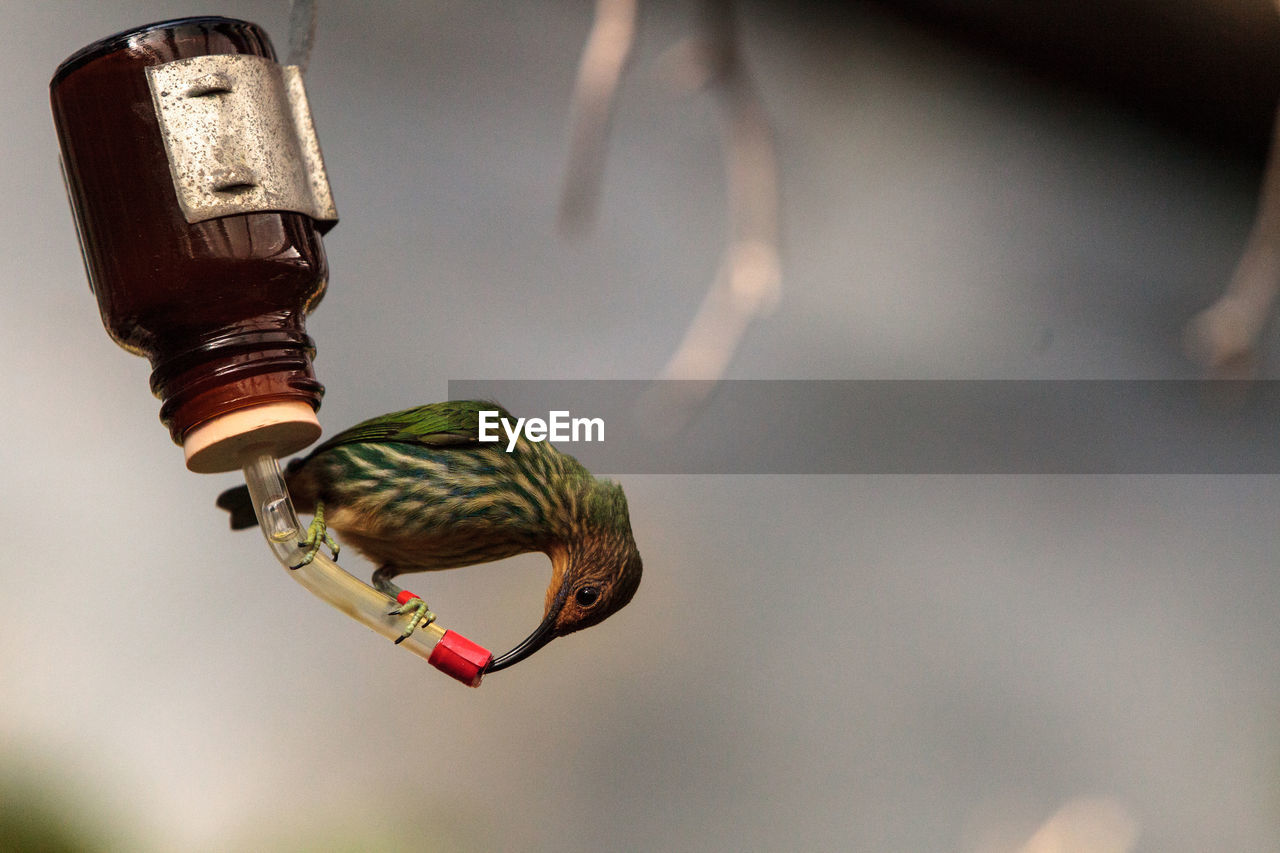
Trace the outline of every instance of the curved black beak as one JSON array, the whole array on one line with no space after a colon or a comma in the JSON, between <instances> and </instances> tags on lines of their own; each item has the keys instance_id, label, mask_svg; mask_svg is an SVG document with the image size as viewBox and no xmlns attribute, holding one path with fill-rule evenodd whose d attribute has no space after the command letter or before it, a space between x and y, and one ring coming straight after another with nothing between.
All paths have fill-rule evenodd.
<instances>
[{"instance_id":1,"label":"curved black beak","mask_svg":"<svg viewBox=\"0 0 1280 853\"><path fill-rule=\"evenodd\" d=\"M516 647L504 654L492 660L484 670L486 674L506 668L527 658L547 644L555 637L554 631L556 620L565 600L566 593L562 590L539 626L524 640Z\"/></svg>"},{"instance_id":2,"label":"curved black beak","mask_svg":"<svg viewBox=\"0 0 1280 853\"><path fill-rule=\"evenodd\" d=\"M492 660L485 669L485 673L491 673L508 667L527 658L551 641L555 637L553 632L555 621L554 614L546 618L528 637L512 650Z\"/></svg>"}]
</instances>

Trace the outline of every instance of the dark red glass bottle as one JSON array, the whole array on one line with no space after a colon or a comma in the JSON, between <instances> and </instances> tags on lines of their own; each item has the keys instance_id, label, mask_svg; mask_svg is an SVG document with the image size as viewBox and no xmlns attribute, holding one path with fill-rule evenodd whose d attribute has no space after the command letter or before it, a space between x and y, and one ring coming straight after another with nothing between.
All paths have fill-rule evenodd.
<instances>
[{"instance_id":1,"label":"dark red glass bottle","mask_svg":"<svg viewBox=\"0 0 1280 853\"><path fill-rule=\"evenodd\" d=\"M300 212L265 210L189 222L182 210L146 68L195 57L232 54L276 59L268 37L256 24L219 17L198 17L158 23L119 34L85 47L61 64L51 82L51 99L67 184L92 291L96 294L105 328L121 346L151 360L151 388L163 401L159 415L176 442L185 446L191 470L212 471L238 467L239 454L252 444L283 456L303 448L320 434L314 414L324 392L311 367L315 347L305 331L305 315L323 297L328 271L320 233L331 225Z\"/></svg>"}]
</instances>

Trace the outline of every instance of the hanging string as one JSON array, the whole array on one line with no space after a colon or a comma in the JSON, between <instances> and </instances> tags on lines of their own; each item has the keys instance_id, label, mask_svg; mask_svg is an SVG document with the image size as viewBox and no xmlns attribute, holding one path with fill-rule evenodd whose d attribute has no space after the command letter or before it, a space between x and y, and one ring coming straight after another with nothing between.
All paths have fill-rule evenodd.
<instances>
[{"instance_id":1,"label":"hanging string","mask_svg":"<svg viewBox=\"0 0 1280 853\"><path fill-rule=\"evenodd\" d=\"M316 0L291 0L289 19L289 46L286 64L297 66L305 76L314 40L318 10Z\"/></svg>"}]
</instances>

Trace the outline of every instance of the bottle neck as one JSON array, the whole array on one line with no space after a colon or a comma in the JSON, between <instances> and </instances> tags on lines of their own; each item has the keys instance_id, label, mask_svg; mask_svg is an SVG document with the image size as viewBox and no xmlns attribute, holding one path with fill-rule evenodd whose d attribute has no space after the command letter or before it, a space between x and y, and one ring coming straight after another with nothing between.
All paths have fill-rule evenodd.
<instances>
[{"instance_id":1,"label":"bottle neck","mask_svg":"<svg viewBox=\"0 0 1280 853\"><path fill-rule=\"evenodd\" d=\"M267 403L302 402L317 410L325 390L313 371L314 343L299 324L293 328L254 329L232 328L205 336L196 343L174 351L161 347L152 358L151 389L163 401L159 416L176 443L182 444L188 432L203 423L247 407Z\"/></svg>"}]
</instances>

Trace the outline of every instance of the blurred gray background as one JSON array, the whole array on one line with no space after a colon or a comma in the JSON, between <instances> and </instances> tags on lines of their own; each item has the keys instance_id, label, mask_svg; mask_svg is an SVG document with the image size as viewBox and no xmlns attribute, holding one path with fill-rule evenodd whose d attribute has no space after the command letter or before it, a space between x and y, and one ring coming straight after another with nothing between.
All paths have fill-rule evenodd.
<instances>
[{"instance_id":1,"label":"blurred gray background","mask_svg":"<svg viewBox=\"0 0 1280 853\"><path fill-rule=\"evenodd\" d=\"M0 624L0 811L7 831L60 832L72 850L434 850L1274 851L1280 848L1280 577L1275 570L1280 484L1274 477L623 476L647 573L636 600L616 617L469 691L310 597L280 570L255 531L232 534L212 500L238 477L190 475L158 420L145 361L121 351L103 333L81 264L58 170L46 86L58 62L85 44L125 28L197 12L250 18L286 45L286 2L5 2L0 183L8 202L0 237L0 459L4 473ZM783 301L749 331L728 373L735 378L1173 378L1197 375L1180 350L1181 326L1226 283L1249 230L1275 87L1272 4L1236 2L1182 5L1132 21L1133 50L1064 45L1037 53L1034 22L1005 19L1010 38L991 40L981 19L954 29L956 3L871 4L743 8L744 46L775 124L783 182ZM706 95L673 95L657 72L663 52L690 30L690 9L672 1L645 6L633 66L619 93L599 220L585 240L563 241L554 227L572 83L592 8L583 1L323 3L307 87L343 222L327 238L332 288L307 325L318 344L327 433L376 413L443 398L449 378L649 378L662 370L714 275L725 232L724 183L715 108ZM533 557L413 581L447 625L499 651L521 639L540 617L547 561ZM1199 52L1163 47L1149 79L1202 79L1197 62L1235 73L1179 104L1120 72L1168 33L1200 33ZM1093 72L1021 61L1049 54L1088 60ZM1273 377L1280 342L1270 333L1264 373Z\"/></svg>"}]
</instances>

